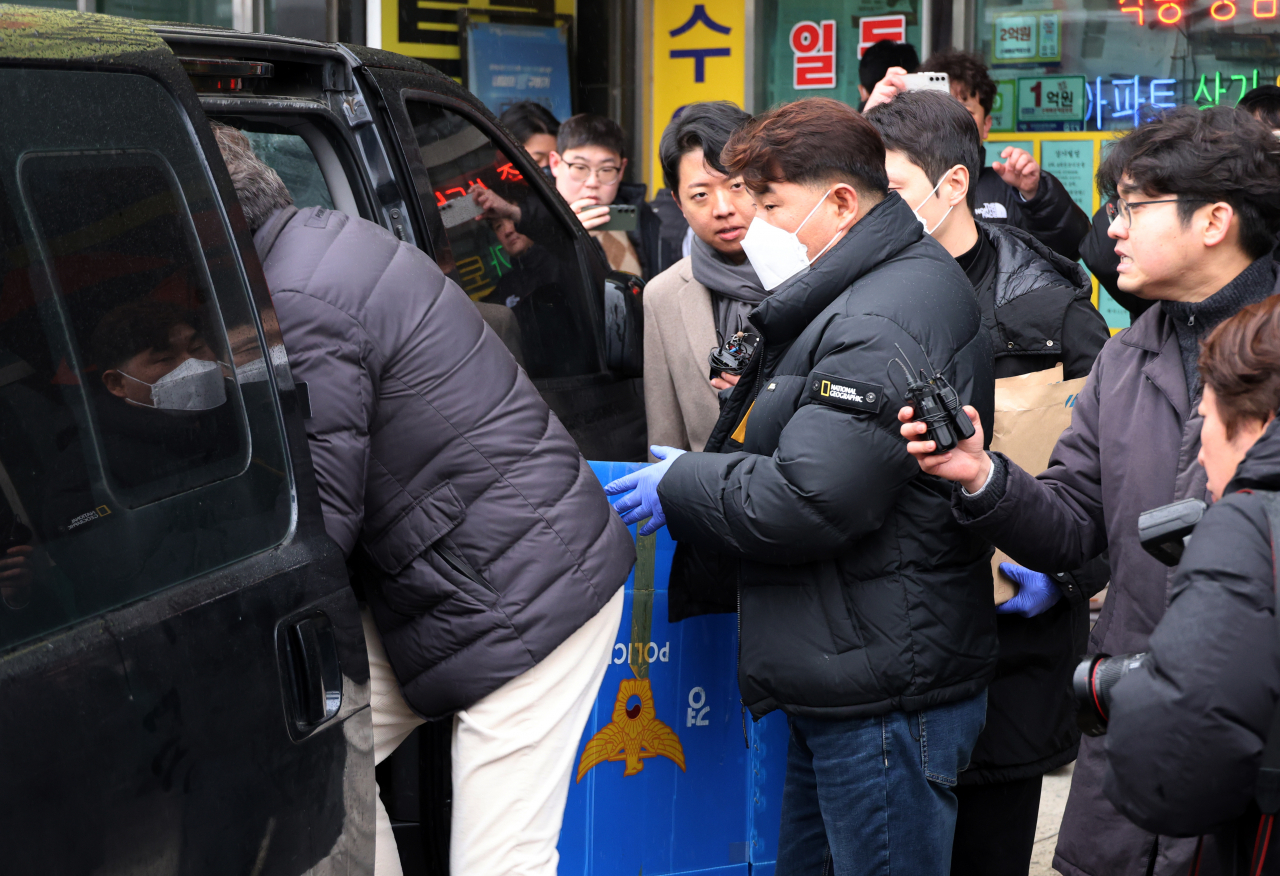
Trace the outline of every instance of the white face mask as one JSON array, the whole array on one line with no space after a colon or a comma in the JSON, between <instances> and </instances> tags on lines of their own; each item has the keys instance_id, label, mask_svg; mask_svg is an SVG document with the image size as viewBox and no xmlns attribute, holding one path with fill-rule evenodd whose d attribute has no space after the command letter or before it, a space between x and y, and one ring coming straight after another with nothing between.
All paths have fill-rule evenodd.
<instances>
[{"instance_id":1,"label":"white face mask","mask_svg":"<svg viewBox=\"0 0 1280 876\"><path fill-rule=\"evenodd\" d=\"M954 208L954 204L949 207L943 217L936 223L932 229L929 228L926 220L920 215L919 210L923 208L939 189L946 176L946 173L939 180L930 193L913 211L916 217L924 229L926 234L932 235L941 225L946 219Z\"/></svg>"},{"instance_id":2,"label":"white face mask","mask_svg":"<svg viewBox=\"0 0 1280 876\"><path fill-rule=\"evenodd\" d=\"M277 386L286 389L292 387L292 380L286 351L284 345L278 344L269 347L267 357L260 357L235 368L238 384L243 384L266 381L269 373L267 362L270 359L271 369L275 375Z\"/></svg>"},{"instance_id":3,"label":"white face mask","mask_svg":"<svg viewBox=\"0 0 1280 876\"><path fill-rule=\"evenodd\" d=\"M812 262L807 255L807 247L799 240L798 233L830 194L833 189L829 189L817 203L794 232L789 232L768 223L756 215L752 220L742 242L743 250L766 291L771 291L798 274L808 269ZM836 240L834 236L813 261L825 253Z\"/></svg>"},{"instance_id":4,"label":"white face mask","mask_svg":"<svg viewBox=\"0 0 1280 876\"><path fill-rule=\"evenodd\" d=\"M183 411L207 411L218 407L226 402L226 392L221 367L218 363L194 358L187 360L151 385L121 371L122 375L151 389L152 407L162 410Z\"/></svg>"}]
</instances>

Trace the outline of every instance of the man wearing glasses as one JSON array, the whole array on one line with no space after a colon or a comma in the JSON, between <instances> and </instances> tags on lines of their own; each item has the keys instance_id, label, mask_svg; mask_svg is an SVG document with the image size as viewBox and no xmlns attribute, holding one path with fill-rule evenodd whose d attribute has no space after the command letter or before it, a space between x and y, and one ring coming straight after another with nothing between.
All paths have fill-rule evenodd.
<instances>
[{"instance_id":1,"label":"man wearing glasses","mask_svg":"<svg viewBox=\"0 0 1280 876\"><path fill-rule=\"evenodd\" d=\"M680 257L677 252L665 258L660 244L661 220L645 202L645 186L622 182L627 164L624 133L617 123L603 116L583 113L571 117L562 124L557 135L557 148L550 155L550 168L558 190L578 216L583 225L600 244L611 267L651 279ZM634 224L610 210L610 206L621 203L637 207Z\"/></svg>"},{"instance_id":2,"label":"man wearing glasses","mask_svg":"<svg viewBox=\"0 0 1280 876\"><path fill-rule=\"evenodd\" d=\"M902 433L924 471L954 481L953 509L958 520L1026 566L1045 573L1078 567L1109 548L1113 578L1102 616L1090 636L1089 651L1116 654L1142 652L1165 610L1171 572L1140 548L1136 523L1140 512L1186 498L1208 499L1205 472L1199 463L1201 386L1196 363L1200 341L1224 319L1280 290L1271 253L1280 225L1280 144L1267 127L1244 112L1225 107L1202 110L1186 105L1116 141L1097 177L1106 194L1117 198L1108 232L1119 260L1118 288L1156 303L1104 346L1074 407L1072 424L1059 439L1047 470L1035 478L998 453L984 453L982 427L950 453L929 456L933 443L918 440L924 429L902 410ZM1164 876L1186 872L1197 841L1153 836L1124 818L1123 801L1107 772L1103 739L1084 738L1081 745L1053 865L1066 876ZM1060 597L1076 602L1092 595L1077 587L1064 587Z\"/></svg>"}]
</instances>

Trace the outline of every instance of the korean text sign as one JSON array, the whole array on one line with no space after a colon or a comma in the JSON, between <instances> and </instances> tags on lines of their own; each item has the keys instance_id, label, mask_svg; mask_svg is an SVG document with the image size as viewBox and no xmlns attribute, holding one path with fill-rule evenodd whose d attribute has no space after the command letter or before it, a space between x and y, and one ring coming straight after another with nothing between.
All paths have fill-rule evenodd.
<instances>
[{"instance_id":1,"label":"korean text sign","mask_svg":"<svg viewBox=\"0 0 1280 876\"><path fill-rule=\"evenodd\" d=\"M658 146L663 130L681 108L693 102L727 100L741 106L745 96L745 5L738 0L706 0L697 3L686 0L653 0L652 107L651 111L649 153L646 157L647 177L658 187L661 176L657 163Z\"/></svg>"}]
</instances>

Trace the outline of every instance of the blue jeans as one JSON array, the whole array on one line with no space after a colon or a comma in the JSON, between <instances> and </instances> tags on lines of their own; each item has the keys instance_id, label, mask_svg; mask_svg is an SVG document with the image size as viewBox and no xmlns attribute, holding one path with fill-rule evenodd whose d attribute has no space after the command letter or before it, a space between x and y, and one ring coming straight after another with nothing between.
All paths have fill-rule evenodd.
<instances>
[{"instance_id":1,"label":"blue jeans","mask_svg":"<svg viewBox=\"0 0 1280 876\"><path fill-rule=\"evenodd\" d=\"M776 876L945 876L949 872L957 810L954 788L959 770L967 766L974 744L985 723L986 691L974 697L918 712L896 712L872 718L840 720L789 717L790 735Z\"/></svg>"}]
</instances>

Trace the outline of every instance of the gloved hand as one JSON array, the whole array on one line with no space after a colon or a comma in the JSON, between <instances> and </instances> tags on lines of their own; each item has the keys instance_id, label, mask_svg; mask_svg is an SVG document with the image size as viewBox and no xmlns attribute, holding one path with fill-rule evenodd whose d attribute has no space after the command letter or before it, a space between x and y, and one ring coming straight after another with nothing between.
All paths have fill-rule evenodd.
<instances>
[{"instance_id":1,"label":"gloved hand","mask_svg":"<svg viewBox=\"0 0 1280 876\"><path fill-rule=\"evenodd\" d=\"M650 535L666 524L666 519L658 498L657 486L675 459L687 451L670 447L654 445L649 450L660 462L650 465L610 482L604 488L607 496L626 494L613 505L624 523L631 525L649 517L648 521L639 531L640 536Z\"/></svg>"},{"instance_id":2,"label":"gloved hand","mask_svg":"<svg viewBox=\"0 0 1280 876\"><path fill-rule=\"evenodd\" d=\"M1056 603L1061 597L1062 593L1048 576L1010 562L1002 562L998 568L1018 584L1018 592L1013 598L996 608L997 613L1016 614L1029 618L1041 614Z\"/></svg>"}]
</instances>

